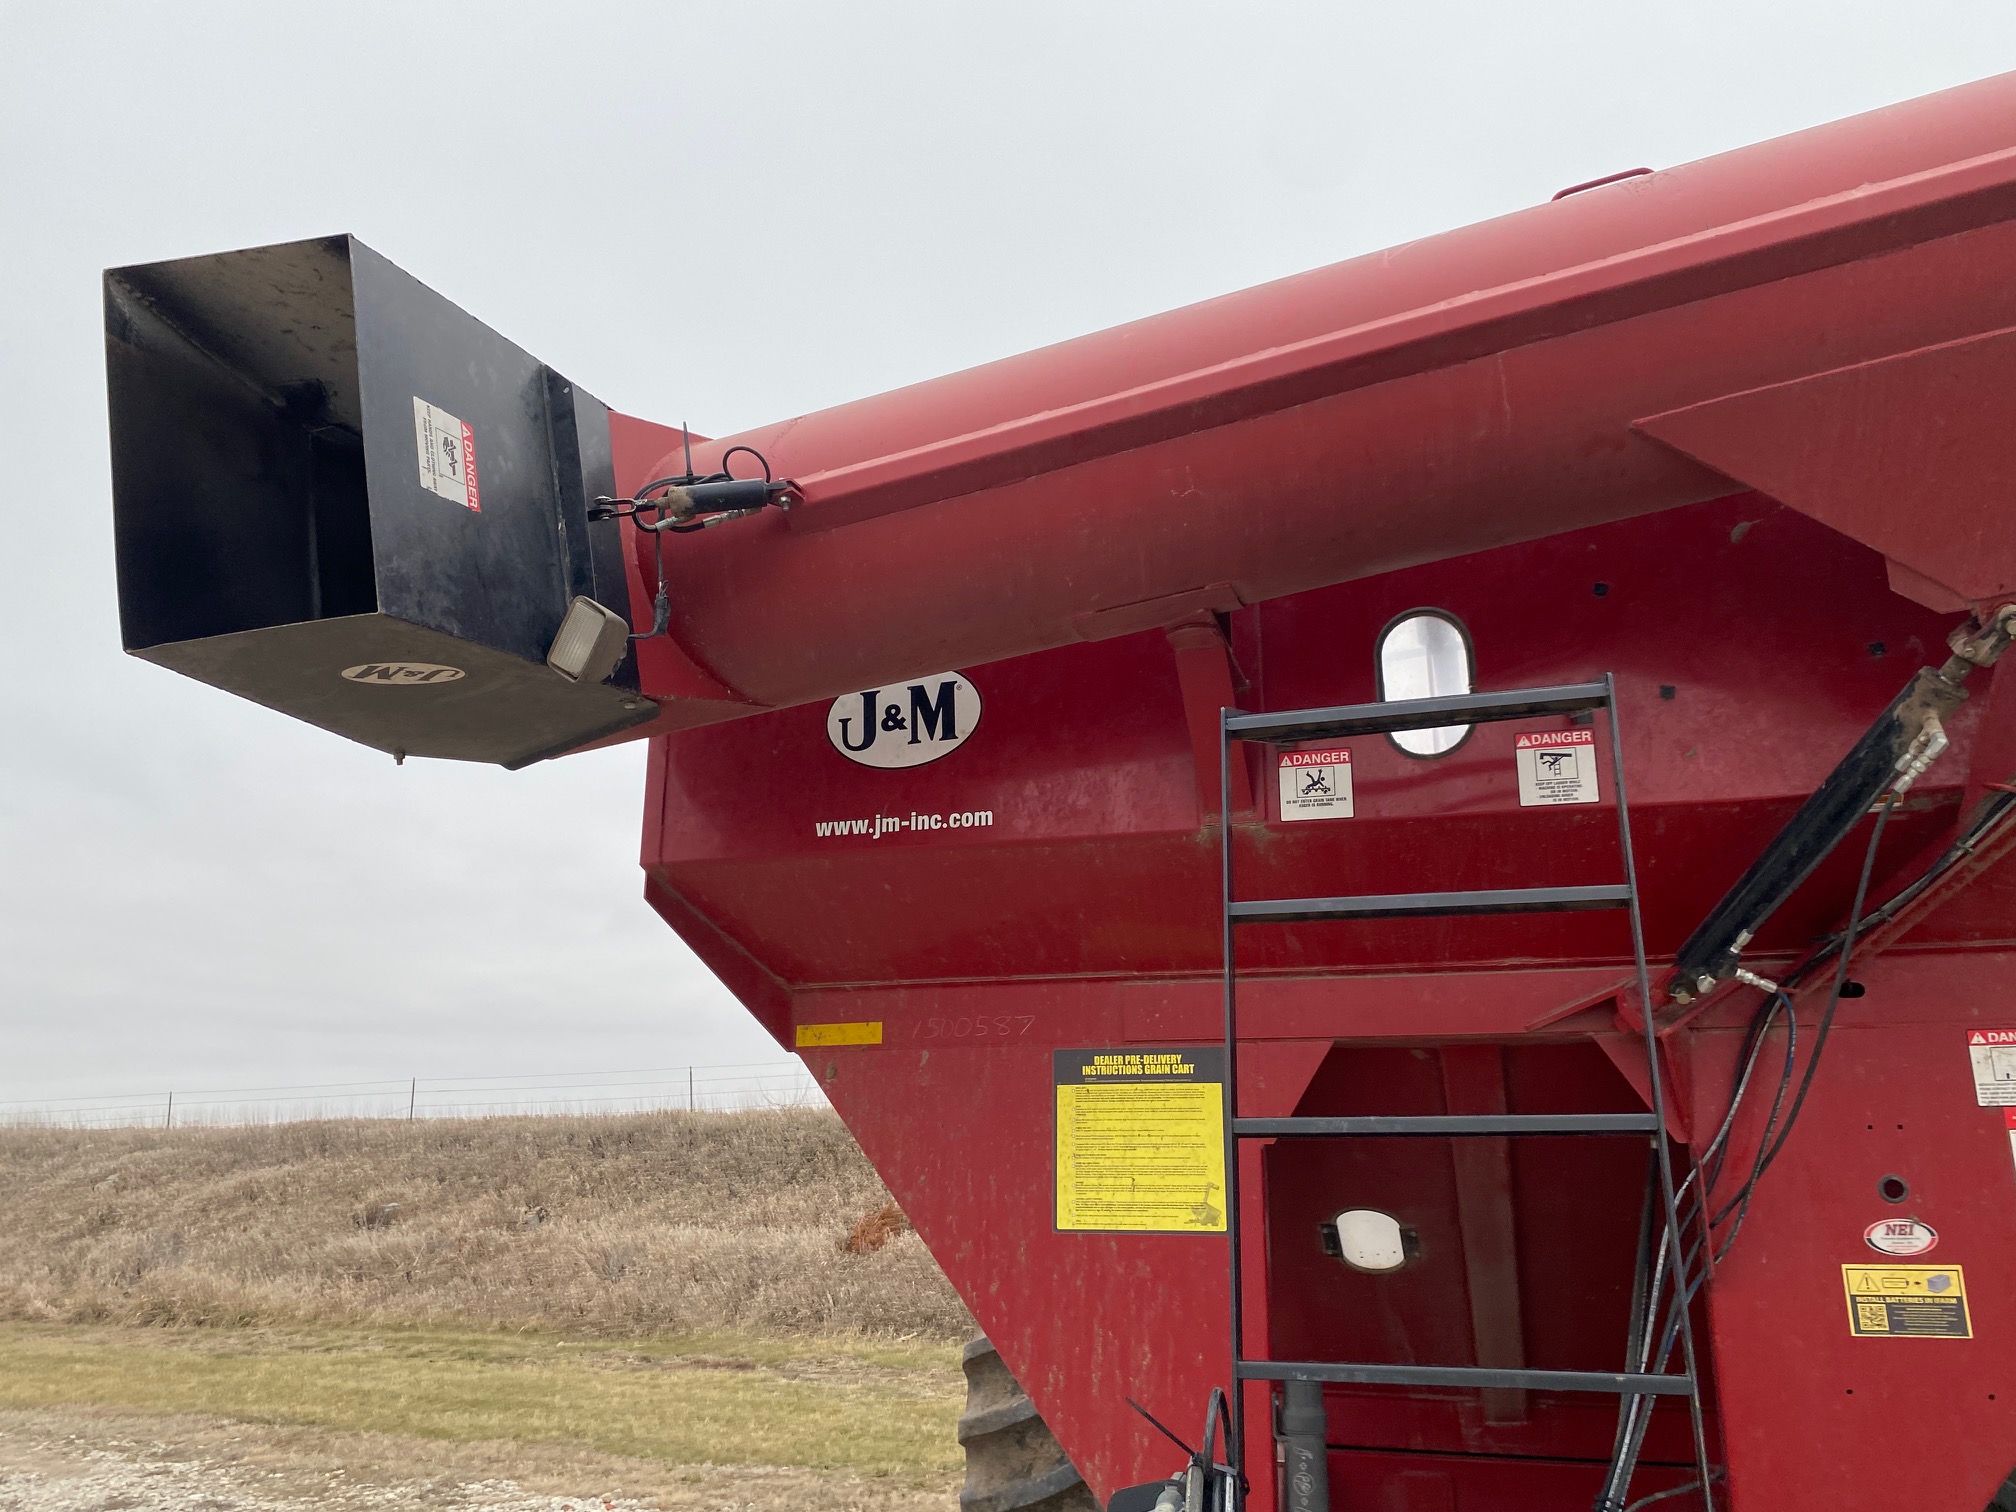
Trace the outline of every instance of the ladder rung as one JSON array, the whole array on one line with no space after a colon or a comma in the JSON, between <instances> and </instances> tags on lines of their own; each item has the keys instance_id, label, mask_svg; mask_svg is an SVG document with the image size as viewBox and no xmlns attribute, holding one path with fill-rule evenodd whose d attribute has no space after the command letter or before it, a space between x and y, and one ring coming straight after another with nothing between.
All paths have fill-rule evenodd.
<instances>
[{"instance_id":1,"label":"ladder rung","mask_svg":"<svg viewBox=\"0 0 2016 1512\"><path fill-rule=\"evenodd\" d=\"M1521 1136L1650 1134L1659 1130L1658 1117L1648 1113L1443 1115L1254 1118L1234 1119L1234 1133L1240 1137L1346 1137Z\"/></svg>"},{"instance_id":2,"label":"ladder rung","mask_svg":"<svg viewBox=\"0 0 2016 1512\"><path fill-rule=\"evenodd\" d=\"M1481 693L1271 713L1237 714L1224 717L1224 731L1234 739L1269 742L1385 733L1460 724L1483 723L1591 710L1608 704L1608 685L1602 682L1490 693Z\"/></svg>"},{"instance_id":3,"label":"ladder rung","mask_svg":"<svg viewBox=\"0 0 2016 1512\"><path fill-rule=\"evenodd\" d=\"M1443 916L1579 911L1628 907L1632 889L1621 885L1554 887L1246 901L1231 903L1229 913L1234 923L1317 921L1326 919Z\"/></svg>"},{"instance_id":4,"label":"ladder rung","mask_svg":"<svg viewBox=\"0 0 2016 1512\"><path fill-rule=\"evenodd\" d=\"M1693 1395L1692 1379L1684 1374L1655 1374L1491 1368L1331 1363L1289 1363L1266 1361L1238 1361L1234 1373L1241 1380L1310 1381L1349 1384L1462 1387L1647 1395Z\"/></svg>"}]
</instances>

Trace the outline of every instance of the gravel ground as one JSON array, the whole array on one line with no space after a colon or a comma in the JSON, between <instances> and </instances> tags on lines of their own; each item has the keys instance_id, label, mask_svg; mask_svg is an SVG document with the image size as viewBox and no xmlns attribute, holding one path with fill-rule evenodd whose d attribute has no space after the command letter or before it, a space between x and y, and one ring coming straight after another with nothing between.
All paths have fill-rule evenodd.
<instances>
[{"instance_id":1,"label":"gravel ground","mask_svg":"<svg viewBox=\"0 0 2016 1512\"><path fill-rule=\"evenodd\" d=\"M584 1457L561 1446L442 1443L369 1434L333 1433L191 1417L154 1417L72 1410L0 1411L0 1512L375 1512L399 1509L462 1512L776 1512L816 1505L828 1512L948 1512L952 1496L885 1486L857 1477L795 1469L704 1466L668 1467L630 1460Z\"/></svg>"}]
</instances>

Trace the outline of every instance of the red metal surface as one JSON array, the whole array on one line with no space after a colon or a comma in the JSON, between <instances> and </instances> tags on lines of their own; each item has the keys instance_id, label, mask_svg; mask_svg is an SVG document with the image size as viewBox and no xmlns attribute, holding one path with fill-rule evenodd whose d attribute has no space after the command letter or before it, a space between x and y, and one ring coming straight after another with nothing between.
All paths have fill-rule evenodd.
<instances>
[{"instance_id":1,"label":"red metal surface","mask_svg":"<svg viewBox=\"0 0 2016 1512\"><path fill-rule=\"evenodd\" d=\"M1622 184L1034 353L698 447L704 465L729 444L758 444L809 499L794 513L705 534L672 553L676 638L693 663L756 704L786 706L945 666L966 666L1249 604L1429 560L1706 499L1729 490L1723 478L1634 428L1639 420L1735 394L2015 326L2016 77L2002 78ZM726 716L671 684L654 687L674 728Z\"/></svg>"},{"instance_id":2,"label":"red metal surface","mask_svg":"<svg viewBox=\"0 0 2016 1512\"><path fill-rule=\"evenodd\" d=\"M785 981L873 982L1097 972L1207 975L1217 967L1214 872L1200 861L1202 821L1175 657L1165 636L1147 633L973 670L987 708L980 730L952 757L903 774L853 767L826 743L823 704L684 734L653 802L679 850L678 890ZM1263 606L1240 615L1256 707L1296 707L1373 699L1375 637L1392 616L1428 602L1455 613L1472 631L1484 687L1536 685L1616 670L1638 765L1633 774L1652 947L1670 952L1923 659L1941 652L1947 620L1887 592L1878 559L1784 508L1746 496L1694 510L1533 543ZM1343 853L1325 823L1273 827L1240 863L1253 896L1616 881L1614 821L1606 809L1522 810L1507 785L1515 729L1487 725L1447 757L1424 762L1381 740L1353 748L1360 810ZM1607 914L1532 919L1412 920L1320 932L1265 925L1247 933L1250 964L1279 970L1595 962L1619 957L1623 925ZM1889 828L1879 877L1951 826L1963 756L1936 769ZM817 822L912 812L991 812L988 829L817 838ZM1830 921L1828 890L1783 913L1758 948L1791 950ZM1675 630L1674 563L1701 576L1685 602L1701 633ZM749 798L755 773L791 774L772 799ZM1851 879L1857 856L1832 861L1829 878ZM1740 664L1722 636L1741 625ZM1182 1030L1209 1036L1209 1015ZM930 908L890 907L923 896Z\"/></svg>"},{"instance_id":3,"label":"red metal surface","mask_svg":"<svg viewBox=\"0 0 2016 1512\"><path fill-rule=\"evenodd\" d=\"M1979 1512L2016 1460L2016 1206L2016 1173L1999 1109L1976 1107L1966 1054L1966 1030L2016 1025L2005 1000L2012 955L1991 953L1888 955L1862 968L1869 996L1846 1005L1798 1135L1772 1170L1735 1250L1713 1279L1712 1329L1722 1417L1730 1435L1738 1512L1751 1507L1874 1508L1891 1505ZM1850 1338L1838 1267L1884 1263L1861 1240L1865 1225L1897 1215L1929 1221L1941 1238L1927 1262L1965 1267L1975 1335L1973 1341ZM1690 1036L1704 1073L1697 1097L1717 1115L1725 1105L1738 1031L1729 1025ZM1892 1173L1906 1178L1911 1194L1901 1205L1884 1201L1877 1184ZM1735 1141L1738 1159L1754 1148L1757 1120L1749 1118Z\"/></svg>"},{"instance_id":4,"label":"red metal surface","mask_svg":"<svg viewBox=\"0 0 2016 1512\"><path fill-rule=\"evenodd\" d=\"M1946 94L744 436L805 487L802 508L675 543L675 646L646 648L646 688L667 707L652 744L643 856L650 902L785 1045L801 1025L877 1022L882 1043L805 1051L809 1065L1073 1458L1100 1492L1170 1470L1167 1448L1121 1401L1187 1422L1225 1374L1225 1244L1202 1236L1058 1233L1053 1226L1053 1048L1207 1044L1219 1035L1214 713L1371 700L1379 629L1425 605L1463 622L1486 689L1617 677L1654 971L1918 666L1941 659L1956 607L2016 588L2004 496L2006 330L2016 321L2016 77ZM1978 1512L2016 1460L2016 1171L1999 1114L1974 1105L1964 1029L2016 1026L2001 989L2016 951L2016 871L1999 848L1874 946L1802 1118L1704 1304L1710 1415L1735 1512ZM1248 1150L1251 1327L1276 1355L1613 1369L1620 1359L1646 1150L1630 1140L1528 1140L1454 1150L1446 1140ZM1598 1111L1639 1107L1645 1067L1618 1035L1629 943L1616 915L1255 927L1241 941L1246 1112ZM1513 783L1513 738L1560 719L1487 727L1432 761L1375 738L1352 741L1356 817L1283 824L1268 770L1248 768L1232 815L1246 897L1617 881L1608 757L1600 805L1522 809ZM1611 1441L1608 1398L1342 1388L1328 1394L1339 1505L1474 1512L1586 1507ZM1840 1266L1863 1261L1889 1173L1968 1279L1973 1339L1851 1338ZM982 691L981 723L942 760L894 771L854 765L826 739L824 699L956 666ZM1962 807L2010 776L2016 716L1985 675L1943 758L1894 816L1874 873L1880 899L1950 840ZM1667 1037L1680 1134L1719 1125L1751 992L1720 999ZM1391 1277L1358 1276L1319 1253L1315 1223L1356 1201L1400 1211L1424 1236L1421 1263ZM1841 922L1863 848L1857 835L1795 896L1748 953L1767 972ZM1658 1412L1638 1495L1684 1479L1685 1417ZM664 436L618 430L620 482L658 472ZM1732 1166L1743 1168L1769 1089L1738 1124ZM915 816L987 816L959 827L908 826ZM1271 1466L1261 1450L1255 1505L1271 1505Z\"/></svg>"},{"instance_id":5,"label":"red metal surface","mask_svg":"<svg viewBox=\"0 0 2016 1512\"><path fill-rule=\"evenodd\" d=\"M2000 331L1711 401L1642 422L1643 431L1880 551L1910 581L1891 580L1899 590L1943 610L1993 606L2016 589L2016 540L2010 533L2001 482L2016 473L2016 427L2011 427L2006 395L2016 388L2016 331Z\"/></svg>"},{"instance_id":6,"label":"red metal surface","mask_svg":"<svg viewBox=\"0 0 2016 1512\"><path fill-rule=\"evenodd\" d=\"M1201 806L1172 639L1147 633L971 670L987 711L965 746L929 766L891 773L850 765L826 742L823 705L678 734L654 748L652 898L784 1040L792 1023L881 1021L884 1045L808 1053L808 1062L1080 1465L1102 1489L1162 1470L1159 1442L1115 1403L1128 1394L1180 1415L1222 1374L1223 1244L1194 1238L1057 1235L1050 1226L1051 1047L1206 1043L1218 1033L1213 831ZM1920 661L1939 652L1946 619L1887 591L1875 555L1771 501L1746 496L1478 555L1242 611L1233 640L1253 706L1288 707L1372 697L1375 635L1396 612L1432 603L1465 621L1486 685L1543 684L1619 670L1653 946L1668 952ZM1632 1143L1551 1141L1506 1149L1515 1258L1491 1275L1494 1190L1446 1143L1272 1150L1255 1215L1272 1248L1252 1300L1275 1353L1467 1362L1511 1327L1530 1365L1607 1368L1619 1357L1644 1151ZM1453 1041L1502 1045L1515 1112L1637 1107L1632 1084L1603 1053L1627 970L1619 921L1589 917L1255 930L1244 1018L1281 1111L1438 1111L1450 1083L1440 1047ZM1359 817L1283 828L1263 782L1240 864L1255 894L1607 880L1616 867L1609 809L1519 810L1511 785L1511 730L1481 729L1450 757L1421 761L1380 740L1354 741ZM1606 1403L1538 1397L1507 1424L1464 1394L1337 1393L1337 1441L1365 1447L1343 1483L1498 1485L1511 1505L1571 1506L1593 1486L1611 1427ZM1830 1195L1800 1164L1827 1160L1831 1138L1807 1129L1772 1176L1774 1200L1834 1258L1805 1265L1781 1329L1716 1324L1715 1370L1783 1371L1788 1347L1841 1355L1882 1346L1845 1337L1837 1272L1873 1215L1862 1191ZM1441 1260L1383 1299L1315 1250L1314 1225L1325 1202L1402 1200ZM1968 759L1965 715L1958 746L1893 824L1876 885L1950 829ZM1860 853L1836 857L1761 944L1782 956L1834 921ZM1896 1429L1853 1428L1869 1474L1920 1442L1910 1396L1890 1394L1880 1374L1857 1389ZM979 810L995 814L989 829L820 838L816 826L840 817ZM1964 928L1926 918L1913 947L1982 943L1981 917L2011 919L2007 871L1972 883ZM1745 1420L1726 1410L1730 1463L1766 1487L1778 1471L1741 1469L1799 1422L1758 1405ZM1906 1341L1891 1348L1959 1351L1928 1370L1997 1375L1980 1343ZM1775 1269L1768 1229L1736 1250L1724 1277ZM1712 1126L1727 1077L1718 1061L1687 1084ZM1678 1415L1653 1435L1656 1464L1685 1461ZM2008 1472L1989 1441L1960 1479ZM1671 586L1679 564L1701 585L1678 616ZM1738 1508L1801 1505L1740 1490ZM1977 1248L1990 1277L2016 1252ZM1966 1070L1956 1039L1946 1078Z\"/></svg>"}]
</instances>

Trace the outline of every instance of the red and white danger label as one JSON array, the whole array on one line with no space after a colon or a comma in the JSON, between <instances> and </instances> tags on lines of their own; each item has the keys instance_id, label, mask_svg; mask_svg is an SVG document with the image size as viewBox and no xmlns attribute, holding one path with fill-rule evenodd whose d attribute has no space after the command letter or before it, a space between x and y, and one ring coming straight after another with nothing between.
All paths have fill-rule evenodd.
<instances>
[{"instance_id":1,"label":"red and white danger label","mask_svg":"<svg viewBox=\"0 0 2016 1512\"><path fill-rule=\"evenodd\" d=\"M2016 1030L1969 1030L1968 1043L1978 1105L1983 1106L2016 1107Z\"/></svg>"},{"instance_id":2,"label":"red and white danger label","mask_svg":"<svg viewBox=\"0 0 2016 1512\"><path fill-rule=\"evenodd\" d=\"M481 512L473 429L453 415L414 396L414 408L419 479L423 487L473 511Z\"/></svg>"},{"instance_id":3,"label":"red and white danger label","mask_svg":"<svg viewBox=\"0 0 2016 1512\"><path fill-rule=\"evenodd\" d=\"M1599 802L1599 794L1593 730L1572 729L1563 731L1521 732L1515 738L1519 799L1521 806L1570 804Z\"/></svg>"},{"instance_id":4,"label":"red and white danger label","mask_svg":"<svg viewBox=\"0 0 2016 1512\"><path fill-rule=\"evenodd\" d=\"M2011 1144L2012 1160L2016 1160L2016 1107L2006 1107L2004 1111L2005 1125Z\"/></svg>"},{"instance_id":5,"label":"red and white danger label","mask_svg":"<svg viewBox=\"0 0 2016 1512\"><path fill-rule=\"evenodd\" d=\"M1351 754L1348 748L1281 752L1278 769L1281 819L1298 820L1353 817Z\"/></svg>"}]
</instances>

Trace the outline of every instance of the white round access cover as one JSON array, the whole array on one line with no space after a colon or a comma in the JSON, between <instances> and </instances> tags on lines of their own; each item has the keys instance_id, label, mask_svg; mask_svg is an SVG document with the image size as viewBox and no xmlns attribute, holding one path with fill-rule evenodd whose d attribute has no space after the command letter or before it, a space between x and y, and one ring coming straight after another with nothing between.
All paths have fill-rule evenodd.
<instances>
[{"instance_id":1,"label":"white round access cover","mask_svg":"<svg viewBox=\"0 0 2016 1512\"><path fill-rule=\"evenodd\" d=\"M1351 1209L1338 1213L1335 1224L1341 1258L1354 1268L1373 1273L1397 1270L1407 1262L1404 1232L1399 1220L1388 1214L1374 1209Z\"/></svg>"}]
</instances>

